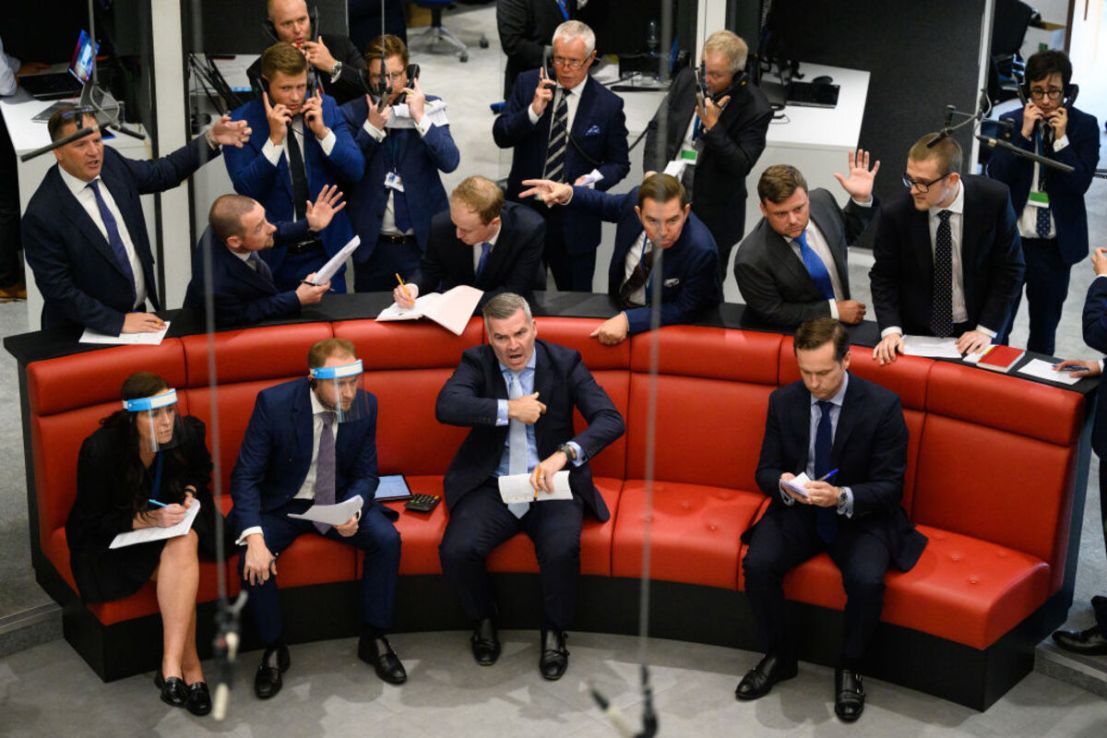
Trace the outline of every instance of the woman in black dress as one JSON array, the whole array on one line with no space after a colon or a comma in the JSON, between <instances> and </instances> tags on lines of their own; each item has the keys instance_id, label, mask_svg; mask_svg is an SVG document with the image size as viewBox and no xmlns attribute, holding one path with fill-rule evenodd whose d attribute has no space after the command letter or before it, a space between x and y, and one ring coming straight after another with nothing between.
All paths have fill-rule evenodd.
<instances>
[{"instance_id":1,"label":"woman in black dress","mask_svg":"<svg viewBox=\"0 0 1107 738\"><path fill-rule=\"evenodd\" d=\"M102 602L130 596L150 580L156 581L157 599L163 623L163 652L161 666L155 681L166 704L186 707L195 715L206 715L212 707L196 646L196 599L199 577L199 551L214 558L215 506L209 490L212 461L205 443L205 427L199 419L176 415L176 394L159 375L140 371L127 378L122 387L124 408L101 420L101 427L83 442L78 460L77 495L66 525L73 574L84 602ZM143 528L172 526L183 520L189 507L197 503L202 506L188 534L114 549L108 547L117 534Z\"/></svg>"}]
</instances>

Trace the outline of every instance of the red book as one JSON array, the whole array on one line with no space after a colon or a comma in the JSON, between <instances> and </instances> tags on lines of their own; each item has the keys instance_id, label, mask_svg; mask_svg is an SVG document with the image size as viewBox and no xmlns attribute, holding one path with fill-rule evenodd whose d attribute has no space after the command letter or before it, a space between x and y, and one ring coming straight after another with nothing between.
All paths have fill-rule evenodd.
<instances>
[{"instance_id":1,"label":"red book","mask_svg":"<svg viewBox=\"0 0 1107 738\"><path fill-rule=\"evenodd\" d=\"M1025 350L1002 345L993 345L978 362L979 366L996 371L1007 372L1025 355Z\"/></svg>"}]
</instances>

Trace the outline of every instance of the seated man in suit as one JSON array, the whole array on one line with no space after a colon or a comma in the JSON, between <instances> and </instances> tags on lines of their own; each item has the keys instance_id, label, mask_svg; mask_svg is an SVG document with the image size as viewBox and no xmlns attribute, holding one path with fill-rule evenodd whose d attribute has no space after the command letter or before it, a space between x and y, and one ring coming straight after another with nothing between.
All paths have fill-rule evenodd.
<instances>
[{"instance_id":1,"label":"seated man in suit","mask_svg":"<svg viewBox=\"0 0 1107 738\"><path fill-rule=\"evenodd\" d=\"M541 178L607 191L623 179L630 170L623 100L588 75L595 56L595 35L588 26L574 19L559 25L552 39L552 63L556 80L547 78L543 68L519 74L504 112L494 121L493 136L498 147L513 149L507 197L514 202L522 199L523 180ZM596 252L601 236L600 218L587 211L574 212L537 206L536 210L547 222L545 261L553 275L558 290L591 292Z\"/></svg>"},{"instance_id":2,"label":"seated man in suit","mask_svg":"<svg viewBox=\"0 0 1107 738\"><path fill-rule=\"evenodd\" d=\"M364 168L364 158L333 98L307 88L308 64L302 53L289 43L281 42L269 47L261 56L261 72L266 88L260 99L251 101L232 112L232 119L246 121L255 130L267 132L267 137L257 136L245 147L224 158L235 192L258 200L265 208L267 218L273 222L304 221L308 202L326 186L348 187L360 179ZM316 271L351 239L352 231L345 213L338 213L324 234L264 251L263 258L268 262L278 290L294 290L306 275ZM333 287L336 292L345 292L344 265L336 275Z\"/></svg>"},{"instance_id":3,"label":"seated man in suit","mask_svg":"<svg viewBox=\"0 0 1107 738\"><path fill-rule=\"evenodd\" d=\"M923 136L911 147L903 180L907 192L881 207L874 244L874 264L870 271L872 297L882 338L872 354L882 364L892 363L903 351L903 334L957 337L957 349L963 354L978 352L993 342L1005 344L1024 275L1024 259L1007 186L982 176L960 174L963 152L954 138L932 132Z\"/></svg>"},{"instance_id":4,"label":"seated man in suit","mask_svg":"<svg viewBox=\"0 0 1107 738\"><path fill-rule=\"evenodd\" d=\"M330 281L314 284L314 273L294 290L279 292L274 284L271 271L257 253L281 243L302 241L310 232L319 233L326 228L335 214L345 206L336 187L322 189L316 202L308 206L305 219L276 226L266 220L264 208L255 200L240 195L228 194L216 198L209 212L209 224L193 254L192 277L186 291L185 308L205 309L205 251L211 254L211 287L215 324L219 327L254 324L266 320L299 316L302 305L318 304L330 288Z\"/></svg>"},{"instance_id":5,"label":"seated man in suit","mask_svg":"<svg viewBox=\"0 0 1107 738\"><path fill-rule=\"evenodd\" d=\"M426 252L432 216L449 207L440 172L454 172L461 157L450 133L445 103L437 97L424 95L418 78L408 79L408 50L400 38L385 35L373 40L368 49L371 84L378 90L383 83L387 89L385 104L366 94L342 107L342 111L366 160L365 172L350 194L351 219L362 244L355 253L355 291L389 291L395 283L394 275L415 273L421 257Z\"/></svg>"},{"instance_id":6,"label":"seated man in suit","mask_svg":"<svg viewBox=\"0 0 1107 738\"><path fill-rule=\"evenodd\" d=\"M718 245L720 276L724 279L732 248L743 238L747 195L746 180L766 146L766 135L773 113L766 96L757 86L751 85L745 71L748 54L747 43L731 31L723 30L711 34L704 43L701 67L708 96L702 100L697 83L697 71L690 66L683 68L673 80L665 103L658 109L647 130L643 163L644 171L663 171L670 160L684 161L682 181L689 193L693 212L704 222Z\"/></svg>"},{"instance_id":7,"label":"seated man in suit","mask_svg":"<svg viewBox=\"0 0 1107 738\"><path fill-rule=\"evenodd\" d=\"M1026 294L1029 316L1028 350L1052 356L1055 349L1055 334L1067 295L1071 266L1084 259L1089 249L1087 212L1084 199L1099 160L1099 133L1096 118L1072 106L1071 99L1075 99L1071 62L1062 50L1046 50L1030 56L1024 73L1029 100L1023 108L1003 114L999 120L1011 123L1013 145L1075 168L1068 174L1019 157L1001 148L995 149L988 163L987 173L1010 187L1026 264Z\"/></svg>"},{"instance_id":8,"label":"seated man in suit","mask_svg":"<svg viewBox=\"0 0 1107 738\"><path fill-rule=\"evenodd\" d=\"M365 62L354 43L347 36L330 33L320 34L314 24L318 21L314 11L309 12L306 0L267 0L268 32L273 36L273 40L291 44L300 50L312 68L325 93L333 98L340 104L361 97L364 92L360 76L365 67ZM260 89L262 73L258 59L246 71L252 87Z\"/></svg>"},{"instance_id":9,"label":"seated man in suit","mask_svg":"<svg viewBox=\"0 0 1107 738\"><path fill-rule=\"evenodd\" d=\"M432 220L427 250L418 273L408 276L404 287L397 286L393 291L394 299L401 307L411 308L420 293L449 290L458 285L470 285L485 292L484 301L501 292L527 293L545 286L538 283L545 232L545 221L530 208L516 203L505 203L503 191L492 181L480 176L471 176L462 181L451 193L449 210L436 214Z\"/></svg>"},{"instance_id":10,"label":"seated man in suit","mask_svg":"<svg viewBox=\"0 0 1107 738\"><path fill-rule=\"evenodd\" d=\"M301 534L316 533L364 551L359 602L361 629L357 656L374 667L381 680L397 685L406 681L406 671L385 636L391 627L401 548L400 538L391 521L396 515L373 500L378 484L376 437L377 403L375 396L360 389L363 368L350 341L334 338L317 341L308 352L309 375L259 392L231 479L232 510L229 518L239 546L243 546L239 568L249 598L246 608L265 650L254 680L255 695L264 700L276 695L283 685L282 675L291 665L285 641L277 588L277 557ZM363 504L344 524L333 526L289 517L289 513L302 513L314 504L332 505L360 495Z\"/></svg>"},{"instance_id":11,"label":"seated man in suit","mask_svg":"<svg viewBox=\"0 0 1107 738\"><path fill-rule=\"evenodd\" d=\"M837 320L821 318L803 323L795 334L794 349L801 380L775 390L770 396L766 427L756 474L757 485L772 500L765 514L741 539L750 545L743 562L747 594L766 656L737 685L736 698L751 701L767 694L775 683L797 675L796 637L789 626L782 583L785 573L824 550L840 570L846 595L844 642L835 676L835 712L842 721L855 721L863 711L865 695L858 671L882 611L885 572L891 563L903 572L913 568L928 540L908 521L901 502L909 436L897 395L848 372L850 357L847 331ZM805 480L802 492L789 485L798 477Z\"/></svg>"},{"instance_id":12,"label":"seated man in suit","mask_svg":"<svg viewBox=\"0 0 1107 738\"><path fill-rule=\"evenodd\" d=\"M42 329L65 325L75 329L83 327L110 335L161 330L165 323L145 307L161 310L154 274L154 261L139 195L173 189L219 151L221 145L242 146L251 134L247 125L224 116L202 136L178 150L153 161L129 160L104 144L96 120L88 110L65 105L53 113L46 126L52 141L57 141L87 126L93 133L53 150L58 164L49 170L28 204L22 220L22 236L26 259L43 296Z\"/></svg>"},{"instance_id":13,"label":"seated man in suit","mask_svg":"<svg viewBox=\"0 0 1107 738\"><path fill-rule=\"evenodd\" d=\"M829 191L819 188L808 192L806 180L796 168L788 165L772 165L763 172L757 185L762 219L740 244L735 260L734 273L740 291L750 311L759 318L773 325L793 327L806 320L829 316L851 325L859 323L865 318L866 306L850 297L848 265L848 249L864 232L872 221L875 205L872 189L879 161L870 170L868 151L849 152L849 178L834 173L851 200L843 210Z\"/></svg>"},{"instance_id":14,"label":"seated man in suit","mask_svg":"<svg viewBox=\"0 0 1107 738\"><path fill-rule=\"evenodd\" d=\"M723 302L717 269L718 254L711 233L690 209L684 188L678 180L670 175L650 173L640 185L624 195L611 195L580 186L572 187L547 180L529 180L523 183L531 188L522 193L523 197L534 196L548 205L559 204L594 215L604 221L617 223L614 253L609 268L609 296L623 310L596 329L591 335L606 345L616 345L632 335L649 330L654 287L651 279L655 248L663 251L660 321L661 326L692 322L706 310Z\"/></svg>"},{"instance_id":15,"label":"seated man in suit","mask_svg":"<svg viewBox=\"0 0 1107 738\"><path fill-rule=\"evenodd\" d=\"M444 577L457 593L469 618L477 625L470 641L474 658L483 666L495 664L501 649L496 630L496 604L484 560L495 547L522 530L532 539L539 563L544 615L541 638L540 672L545 679L558 680L569 666L565 632L574 616L580 565L580 532L585 509L602 522L611 516L592 479L589 461L624 433L624 421L604 390L596 382L576 351L535 339L538 331L525 298L504 292L488 302L483 311L489 343L465 350L460 364L438 395L436 414L439 422L472 428L449 467L443 485L450 518L439 549ZM553 491L554 475L568 465L572 499L505 504L499 494L497 477L529 473L536 497ZM574 433L574 408L579 410L589 426L579 434Z\"/></svg>"}]
</instances>

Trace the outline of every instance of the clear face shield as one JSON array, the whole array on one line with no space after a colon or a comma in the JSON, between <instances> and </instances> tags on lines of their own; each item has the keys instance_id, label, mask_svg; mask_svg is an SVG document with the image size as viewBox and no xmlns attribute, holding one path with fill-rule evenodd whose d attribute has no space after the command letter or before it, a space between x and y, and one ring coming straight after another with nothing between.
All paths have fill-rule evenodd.
<instances>
[{"instance_id":1,"label":"clear face shield","mask_svg":"<svg viewBox=\"0 0 1107 738\"><path fill-rule=\"evenodd\" d=\"M179 441L181 433L180 420L177 411L177 395L175 389L168 389L152 396L122 401L123 408L132 414L138 434L140 446L144 450L155 453L175 446Z\"/></svg>"},{"instance_id":2,"label":"clear face shield","mask_svg":"<svg viewBox=\"0 0 1107 738\"><path fill-rule=\"evenodd\" d=\"M358 391L361 387L363 369L361 359L351 363L319 367L310 369L309 374L316 397L323 406L335 413L335 420L339 423L354 422L368 417L368 403L366 394Z\"/></svg>"}]
</instances>

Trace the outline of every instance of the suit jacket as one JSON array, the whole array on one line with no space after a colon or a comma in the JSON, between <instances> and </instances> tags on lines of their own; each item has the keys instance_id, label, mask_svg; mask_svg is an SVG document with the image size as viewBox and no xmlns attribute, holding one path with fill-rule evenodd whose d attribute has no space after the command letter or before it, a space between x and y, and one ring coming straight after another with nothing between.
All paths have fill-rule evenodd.
<instances>
[{"instance_id":1,"label":"suit jacket","mask_svg":"<svg viewBox=\"0 0 1107 738\"><path fill-rule=\"evenodd\" d=\"M340 104L364 96L365 90L361 78L361 71L366 70L366 63L360 52L348 36L338 34L324 33L322 37L323 42L336 60L342 63L343 67L338 79L332 83L330 74L316 69L314 73L321 84L325 94L335 99ZM259 56L246 70L252 89L261 90L261 64ZM379 17L379 4L376 11Z\"/></svg>"},{"instance_id":2,"label":"suit jacket","mask_svg":"<svg viewBox=\"0 0 1107 738\"><path fill-rule=\"evenodd\" d=\"M581 97L572 126L564 160L564 181L570 183L595 169L604 177L594 186L597 190L606 191L623 179L630 170L623 100L590 77L580 93ZM493 127L493 137L498 147L514 149L507 191L508 200L518 201L524 179L541 178L545 165L550 127L554 109L552 101L534 126L530 122L528 111L538 80L538 70L532 70L519 75L503 114L497 117ZM585 254L599 246L601 228L599 217L581 213L564 219L564 241L569 255Z\"/></svg>"},{"instance_id":3,"label":"suit jacket","mask_svg":"<svg viewBox=\"0 0 1107 738\"><path fill-rule=\"evenodd\" d=\"M914 566L927 542L926 537L914 529L901 506L904 473L906 468L908 433L899 400L893 392L851 374L835 432L830 465L838 471L834 484L851 488L854 500L852 517L839 516L839 524L856 526L880 539L887 547L897 568L905 572ZM780 497L779 480L782 473L789 472L797 475L806 469L809 455L811 396L801 380L774 390L770 396L765 433L756 474L757 485L771 500L765 517L808 513L810 508L784 504ZM751 528L742 538L749 541Z\"/></svg>"},{"instance_id":4,"label":"suit jacket","mask_svg":"<svg viewBox=\"0 0 1107 738\"><path fill-rule=\"evenodd\" d=\"M501 226L495 247L490 253L483 273L477 279L473 264L473 247L459 240L448 210L439 213L431 220L430 237L427 251L422 260L420 272L413 280L417 283L421 294L431 291L445 291L460 285L471 285L485 292L482 302L502 292L526 293L545 287L538 280L545 239L545 221L530 208L516 203L505 203L501 213Z\"/></svg>"},{"instance_id":5,"label":"suit jacket","mask_svg":"<svg viewBox=\"0 0 1107 738\"><path fill-rule=\"evenodd\" d=\"M438 422L472 428L452 461L443 480L447 508L451 510L465 494L485 483L498 470L510 425L496 426L498 400L508 398L507 388L493 349L487 344L466 349L458 367L439 393L436 406ZM622 435L625 429L622 416L582 362L579 352L536 339L535 389L548 407L535 425L535 438L539 460L552 455L560 445L573 441L581 447L586 459L590 460ZM606 521L610 515L602 497L594 487L589 461L577 466L567 465L571 490L599 520ZM575 406L589 425L579 434L574 433L573 420Z\"/></svg>"},{"instance_id":6,"label":"suit jacket","mask_svg":"<svg viewBox=\"0 0 1107 738\"><path fill-rule=\"evenodd\" d=\"M1053 169L1045 170L1045 187L1050 199L1049 208L1054 220L1057 241L1063 261L1070 266L1087 257L1089 248L1087 215L1084 196L1092 181L1099 158L1099 128L1096 118L1075 108L1069 108L1069 121L1065 132L1070 144L1059 151L1045 151L1044 156L1075 168L1069 175ZM987 169L988 175L1003 182L1009 186L1014 211L1018 216L1024 211L1031 188L1037 189L1037 183L1032 181L1034 165L1032 161L1018 157L998 147L990 158ZM1023 109L1001 115L1000 121L1011 121L1013 128L1011 143L1027 151L1036 152L1036 142L1022 137Z\"/></svg>"},{"instance_id":7,"label":"suit jacket","mask_svg":"<svg viewBox=\"0 0 1107 738\"><path fill-rule=\"evenodd\" d=\"M509 97L517 76L524 71L542 67L544 50L551 45L554 31L565 20L576 18L578 13L576 0L566 0L565 4L570 18L563 17L556 0L497 0L496 7L497 29L503 52L508 56L505 69L504 98Z\"/></svg>"},{"instance_id":8,"label":"suit jacket","mask_svg":"<svg viewBox=\"0 0 1107 738\"><path fill-rule=\"evenodd\" d=\"M766 135L773 113L766 96L757 86L747 84L727 92L731 97L717 124L703 134L703 146L694 169L692 209L710 230L720 248L730 248L743 237L747 194L746 179L766 147ZM674 78L665 103L660 107L648 125L642 171L663 171L668 162L676 158L695 112L697 86L694 71L686 66ZM667 140L660 141L659 132L662 119L667 121Z\"/></svg>"},{"instance_id":9,"label":"suit jacket","mask_svg":"<svg viewBox=\"0 0 1107 738\"><path fill-rule=\"evenodd\" d=\"M280 384L260 392L243 439L231 479L232 510L230 519L237 538L245 529L260 525L261 513L276 510L291 501L304 483L314 451L312 404L309 395L309 380L305 377ZM360 494L364 501L363 512L375 504L374 497L379 481L375 441L377 402L374 395L359 389L357 402L364 401L368 408L366 417L336 425L335 503L340 502Z\"/></svg>"},{"instance_id":10,"label":"suit jacket","mask_svg":"<svg viewBox=\"0 0 1107 738\"><path fill-rule=\"evenodd\" d=\"M107 240L63 181L56 165L49 170L28 204L22 220L22 237L26 258L44 298L42 329L58 326L88 327L103 333L116 334L121 332L125 315L133 309L135 297L132 280L122 270ZM140 200L141 195L166 191L177 186L208 159L219 154L211 151L202 136L168 155L152 161L131 160L105 145L101 175L103 183L115 200L123 220L142 266L148 300L157 311L161 309L154 269L154 261Z\"/></svg>"},{"instance_id":11,"label":"suit jacket","mask_svg":"<svg viewBox=\"0 0 1107 738\"><path fill-rule=\"evenodd\" d=\"M692 323L705 310L721 303L723 298L718 275L718 254L715 242L704 224L692 212L686 221L680 238L666 250L663 259L661 325ZM640 242L643 228L634 210L638 196L638 186L625 195L612 195L581 187L573 187L573 198L567 207L595 215L599 219L617 224L614 250L608 273L608 291L611 298L617 300L620 288L625 281L625 264L628 250ZM631 335L649 330L652 281L658 274L651 273L651 281L646 290L647 306L626 310Z\"/></svg>"},{"instance_id":12,"label":"suit jacket","mask_svg":"<svg viewBox=\"0 0 1107 738\"><path fill-rule=\"evenodd\" d=\"M254 133L242 148L228 147L224 155L229 175L236 192L253 198L262 204L270 222L286 222L295 219L291 178L286 154L282 154L276 167L261 153L268 139L269 127L261 100L254 100L232 111L232 119L246 121ZM360 179L364 170L364 157L354 141L344 118L332 98L324 95L322 108L325 125L335 133L336 142L330 156L325 155L318 141L306 126L302 145L309 198L314 200L325 186L336 184L345 192ZM325 253L315 268L339 251L354 235L345 211L336 214L327 229L320 234ZM266 250L262 256L271 267L277 287L282 290L293 289L308 272L298 273L282 269L287 249L282 247ZM334 281L334 291L344 293L343 267Z\"/></svg>"},{"instance_id":13,"label":"suit jacket","mask_svg":"<svg viewBox=\"0 0 1107 738\"><path fill-rule=\"evenodd\" d=\"M228 249L224 243L214 237L209 226L203 233L192 258L192 277L187 288L184 304L186 308L205 310L204 252L210 248L211 257L213 305L215 322L218 327L255 324L265 320L294 317L300 315L301 305L294 290L278 291L267 265L255 270ZM294 243L308 237L307 221L294 221L279 226L274 238L275 243Z\"/></svg>"},{"instance_id":14,"label":"suit jacket","mask_svg":"<svg viewBox=\"0 0 1107 738\"><path fill-rule=\"evenodd\" d=\"M390 190L384 186L385 176L392 170L399 174L404 184L404 192L416 238L422 251L426 251L432 216L449 208L448 200L439 172L452 173L459 164L460 154L447 126L432 125L424 138L415 129L388 129L384 142L379 142L363 130L368 112L364 95L342 106L342 112L365 159L364 174L348 193L349 216L362 243L354 254L355 263L362 264L367 262L375 249ZM428 95L428 102L439 99Z\"/></svg>"},{"instance_id":15,"label":"suit jacket","mask_svg":"<svg viewBox=\"0 0 1107 738\"><path fill-rule=\"evenodd\" d=\"M1010 323L1012 310L1020 294L1025 267L1016 220L1006 185L977 175L964 175L961 184L965 188L961 246L963 281L968 322L972 326L981 325L1004 336ZM880 209L874 244L874 264L870 272L873 301L880 330L899 325L905 334L929 335L932 300L933 249L930 237L927 212L916 210L909 194L905 192Z\"/></svg>"},{"instance_id":16,"label":"suit jacket","mask_svg":"<svg viewBox=\"0 0 1107 738\"><path fill-rule=\"evenodd\" d=\"M802 261L795 253L789 241L773 230L763 217L750 233L742 240L735 258L734 273L739 289L749 309L760 318L772 324L792 328L809 319L830 316L830 306L818 289ZM857 240L870 224L877 207L875 199L869 207L858 206L851 200L843 210L829 191L820 188L810 191L810 217L827 241L842 288L844 299L850 299L849 273L847 259L849 246Z\"/></svg>"},{"instance_id":17,"label":"suit jacket","mask_svg":"<svg viewBox=\"0 0 1107 738\"><path fill-rule=\"evenodd\" d=\"M1107 280L1096 276L1089 286L1083 310L1083 339L1088 346L1103 354L1107 354ZM1092 447L1101 460L1107 458L1107 381L1101 380L1097 392L1097 403L1092 436Z\"/></svg>"}]
</instances>

